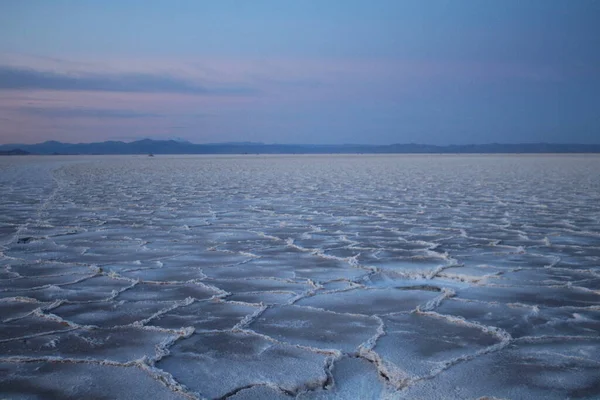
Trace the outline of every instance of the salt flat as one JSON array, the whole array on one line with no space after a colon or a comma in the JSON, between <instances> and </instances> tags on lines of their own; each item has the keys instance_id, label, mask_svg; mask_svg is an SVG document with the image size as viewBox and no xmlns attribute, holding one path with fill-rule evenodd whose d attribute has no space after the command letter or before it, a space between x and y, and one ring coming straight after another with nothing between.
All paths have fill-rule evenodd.
<instances>
[{"instance_id":1,"label":"salt flat","mask_svg":"<svg viewBox=\"0 0 600 400\"><path fill-rule=\"evenodd\" d=\"M58 156L0 157L0 398L232 398L370 399L581 398L600 398L600 155L387 155L241 156Z\"/></svg>"}]
</instances>

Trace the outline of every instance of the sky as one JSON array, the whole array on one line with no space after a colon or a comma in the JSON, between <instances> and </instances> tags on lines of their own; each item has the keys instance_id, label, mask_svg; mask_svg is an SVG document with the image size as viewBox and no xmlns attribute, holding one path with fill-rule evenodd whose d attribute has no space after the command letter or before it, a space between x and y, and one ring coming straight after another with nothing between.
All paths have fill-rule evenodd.
<instances>
[{"instance_id":1,"label":"sky","mask_svg":"<svg viewBox=\"0 0 600 400\"><path fill-rule=\"evenodd\" d=\"M163 0L0 0L0 143L37 143L52 139L67 142L93 142L109 140L182 139L196 143L241 142L338 144L345 143L378 144L405 143L439 144L552 142L557 143L600 143L600 0L297 0Z\"/></svg>"}]
</instances>

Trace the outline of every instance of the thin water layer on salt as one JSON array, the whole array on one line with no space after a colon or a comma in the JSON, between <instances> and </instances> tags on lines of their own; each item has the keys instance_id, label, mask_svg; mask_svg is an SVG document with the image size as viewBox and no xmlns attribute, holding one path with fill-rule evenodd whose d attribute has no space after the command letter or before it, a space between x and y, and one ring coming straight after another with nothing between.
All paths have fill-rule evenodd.
<instances>
[{"instance_id":1,"label":"thin water layer on salt","mask_svg":"<svg viewBox=\"0 0 600 400\"><path fill-rule=\"evenodd\" d=\"M357 286L357 284L351 281L347 280L336 280L332 281L326 282L322 284L322 290L327 291L341 291L353 288Z\"/></svg>"},{"instance_id":2,"label":"thin water layer on salt","mask_svg":"<svg viewBox=\"0 0 600 400\"><path fill-rule=\"evenodd\" d=\"M162 302L144 301L114 301L95 302L93 303L63 304L51 310L52 313L68 321L81 325L88 325L109 328L116 326L130 325L137 322L141 322L153 316L161 311L173 307L173 304L166 304Z\"/></svg>"},{"instance_id":3,"label":"thin water layer on salt","mask_svg":"<svg viewBox=\"0 0 600 400\"><path fill-rule=\"evenodd\" d=\"M240 390L240 391L226 398L230 400L260 400L264 399L275 400L287 400L292 399L295 397L286 394L282 391L276 388L271 387L266 385L258 385L256 386L252 386L248 388Z\"/></svg>"},{"instance_id":4,"label":"thin water layer on salt","mask_svg":"<svg viewBox=\"0 0 600 400\"><path fill-rule=\"evenodd\" d=\"M197 332L205 330L228 330L233 328L245 318L250 316L261 309L256 305L221 301L197 301L188 305L184 305L168 311L157 316L148 322L148 326L155 326L169 329L194 328Z\"/></svg>"},{"instance_id":5,"label":"thin water layer on salt","mask_svg":"<svg viewBox=\"0 0 600 400\"><path fill-rule=\"evenodd\" d=\"M600 294L593 291L585 290L576 287L562 286L557 287L553 286L537 287L533 288L529 287L501 286L479 286L466 289L458 293L458 297L463 299L510 304L508 303L520 303L534 306L553 307L591 307L600 306Z\"/></svg>"},{"instance_id":6,"label":"thin water layer on salt","mask_svg":"<svg viewBox=\"0 0 600 400\"><path fill-rule=\"evenodd\" d=\"M75 275L71 274L36 277L23 278L23 277L0 280L0 291L7 292L16 292L30 289L34 289L52 286L60 286L78 282L84 279L89 278L95 275L93 272L89 271L86 275Z\"/></svg>"},{"instance_id":7,"label":"thin water layer on salt","mask_svg":"<svg viewBox=\"0 0 600 400\"><path fill-rule=\"evenodd\" d=\"M120 291L129 287L132 283L128 280L111 278L106 276L93 276L88 279L78 280L75 283L58 286L51 286L37 290L22 291L14 292L25 297L32 297L42 301L66 300L75 302L80 301L94 301L103 300L111 297Z\"/></svg>"},{"instance_id":8,"label":"thin water layer on salt","mask_svg":"<svg viewBox=\"0 0 600 400\"><path fill-rule=\"evenodd\" d=\"M389 251L385 252L378 251L370 257L359 257L359 263L377 268L383 271L389 271L397 273L403 273L409 275L429 275L434 271L444 266L451 265L450 261L444 259L444 257L435 257L416 252L402 252L401 256Z\"/></svg>"},{"instance_id":9,"label":"thin water layer on salt","mask_svg":"<svg viewBox=\"0 0 600 400\"><path fill-rule=\"evenodd\" d=\"M358 280L369 273L369 269L363 268L356 268L350 265L346 261L326 259L298 260L290 266L293 269L295 276L300 279L310 279L315 281L324 282L341 279L354 280Z\"/></svg>"},{"instance_id":10,"label":"thin water layer on salt","mask_svg":"<svg viewBox=\"0 0 600 400\"><path fill-rule=\"evenodd\" d=\"M477 283L483 280L487 282L494 282L494 279L498 279L501 275L505 273L505 270L501 268L484 265L480 265L476 266L458 266L445 269L439 273L439 276L455 280L467 282Z\"/></svg>"},{"instance_id":11,"label":"thin water layer on salt","mask_svg":"<svg viewBox=\"0 0 600 400\"><path fill-rule=\"evenodd\" d=\"M600 364L600 336L572 337L567 340L560 337L546 336L548 337L525 337L520 339L517 343L517 345L523 344L520 348L524 354L528 354L533 357L540 353L553 354L559 355L563 357L590 361Z\"/></svg>"},{"instance_id":12,"label":"thin water layer on salt","mask_svg":"<svg viewBox=\"0 0 600 400\"><path fill-rule=\"evenodd\" d=\"M251 259L246 262L237 265L218 267L205 267L201 270L205 276L212 279L221 279L225 280L240 279L262 279L267 278L292 279L296 276L293 268L287 265L270 261L264 261L261 259Z\"/></svg>"},{"instance_id":13,"label":"thin water layer on salt","mask_svg":"<svg viewBox=\"0 0 600 400\"><path fill-rule=\"evenodd\" d=\"M192 298L198 300L208 299L218 293L211 288L204 285L192 283L163 284L161 283L138 283L132 288L122 292L116 298L117 301L157 301L163 302L168 301L182 301L188 298Z\"/></svg>"},{"instance_id":14,"label":"thin water layer on salt","mask_svg":"<svg viewBox=\"0 0 600 400\"><path fill-rule=\"evenodd\" d=\"M382 271L371 274L359 283L371 288L388 289L394 288L407 290L420 288L424 290L436 291L440 292L445 289L456 291L470 287L470 284L465 282L461 279L454 279L444 276L440 273L434 277L413 276L402 273L398 273L387 271Z\"/></svg>"},{"instance_id":15,"label":"thin water layer on salt","mask_svg":"<svg viewBox=\"0 0 600 400\"><path fill-rule=\"evenodd\" d=\"M546 351L535 351L531 345L525 344L511 345L501 351L483 355L467 362L458 364L431 379L419 381L400 393L398 398L408 399L423 398L436 399L440 398L473 399L485 397L494 398L522 399L537 398L552 399L581 398L592 399L600 397L600 363L596 360L566 356ZM575 354L579 343L571 343L571 351Z\"/></svg>"},{"instance_id":16,"label":"thin water layer on salt","mask_svg":"<svg viewBox=\"0 0 600 400\"><path fill-rule=\"evenodd\" d=\"M74 264L50 262L30 263L24 263L13 262L10 266L10 272L17 275L17 276L29 278L51 276L64 276L87 275L94 271L93 269L87 266L76 265Z\"/></svg>"},{"instance_id":17,"label":"thin water layer on salt","mask_svg":"<svg viewBox=\"0 0 600 400\"><path fill-rule=\"evenodd\" d=\"M324 370L325 356L289 345L275 343L260 336L243 333L212 333L194 334L190 338L179 341L170 350L170 354L157 363L157 367L171 373L176 380L195 392L210 398L218 398L233 392L238 388L253 385L268 384L278 387L287 392L297 393L302 390L319 387L326 381L327 377Z\"/></svg>"},{"instance_id":18,"label":"thin water layer on salt","mask_svg":"<svg viewBox=\"0 0 600 400\"><path fill-rule=\"evenodd\" d=\"M421 290L421 287L405 289L404 288L380 289L356 289L347 291L330 293L318 294L314 296L301 299L296 304L301 305L315 307L340 313L353 313L370 315L379 314L384 314L409 311L416 309L420 305L426 305L427 303L440 295L438 290Z\"/></svg>"},{"instance_id":19,"label":"thin water layer on salt","mask_svg":"<svg viewBox=\"0 0 600 400\"><path fill-rule=\"evenodd\" d=\"M406 379L427 376L448 362L454 359L474 354L488 347L498 344L501 340L490 332L476 326L471 326L437 317L415 313L408 313L382 317L386 328L386 334L379 339L373 350L382 358L387 367L393 374L398 375L394 379Z\"/></svg>"},{"instance_id":20,"label":"thin water layer on salt","mask_svg":"<svg viewBox=\"0 0 600 400\"><path fill-rule=\"evenodd\" d=\"M31 313L35 310L42 307L50 305L52 303L42 303L32 299L22 298L5 298L0 301L0 322L8 321L17 318L23 317Z\"/></svg>"},{"instance_id":21,"label":"thin water layer on salt","mask_svg":"<svg viewBox=\"0 0 600 400\"><path fill-rule=\"evenodd\" d=\"M199 244L194 242L198 239L194 237L188 240L193 240L193 246L186 251L182 251L183 255L161 259L160 262L166 267L176 267L183 266L209 268L217 268L236 265L249 261L253 259L249 254L226 252L217 251L213 249L199 251ZM170 240L161 245L164 246L171 246Z\"/></svg>"},{"instance_id":22,"label":"thin water layer on salt","mask_svg":"<svg viewBox=\"0 0 600 400\"><path fill-rule=\"evenodd\" d=\"M541 330L541 326L549 322L548 318L542 318L539 308L524 305L512 304L460 301L453 299L449 299L440 305L435 311L441 314L461 318L467 321L476 323L486 326L492 326L503 329L513 337L529 336L536 334L549 334L549 329ZM547 314L546 309L543 309L543 315Z\"/></svg>"},{"instance_id":23,"label":"thin water layer on salt","mask_svg":"<svg viewBox=\"0 0 600 400\"><path fill-rule=\"evenodd\" d=\"M282 397L360 398L534 398L597 397L600 306L600 158L596 156L471 156L332 156L22 157L0 158L0 344L11 361L0 385L9 398L47 393L64 398L189 396L248 398Z\"/></svg>"},{"instance_id":24,"label":"thin water layer on salt","mask_svg":"<svg viewBox=\"0 0 600 400\"><path fill-rule=\"evenodd\" d=\"M251 292L275 292L280 291L285 292L298 293L298 294L311 289L311 285L305 282L300 282L276 279L241 279L237 280L206 280L205 282L227 292L237 294Z\"/></svg>"},{"instance_id":25,"label":"thin water layer on salt","mask_svg":"<svg viewBox=\"0 0 600 400\"><path fill-rule=\"evenodd\" d=\"M131 271L124 271L119 274L130 279L135 279L141 282L168 283L171 282L184 282L202 279L206 277L200 268L185 267L175 268L162 267L160 268L152 268L138 269Z\"/></svg>"},{"instance_id":26,"label":"thin water layer on salt","mask_svg":"<svg viewBox=\"0 0 600 400\"><path fill-rule=\"evenodd\" d=\"M0 396L12 399L45 399L49 398L64 399L114 399L119 398L135 400L145 400L153 398L158 398L168 400L183 400L187 398L182 394L172 390L140 368L94 364L53 362L32 362L30 363L0 363Z\"/></svg>"},{"instance_id":27,"label":"thin water layer on salt","mask_svg":"<svg viewBox=\"0 0 600 400\"><path fill-rule=\"evenodd\" d=\"M556 268L543 268L521 269L503 272L501 275L493 276L486 279L486 283L499 285L514 286L563 286L568 285L588 287L596 285L599 278L592 271L564 269L566 268L554 267Z\"/></svg>"},{"instance_id":28,"label":"thin water layer on salt","mask_svg":"<svg viewBox=\"0 0 600 400\"><path fill-rule=\"evenodd\" d=\"M248 303L272 305L281 304L287 304L294 300L298 295L292 292L260 292L256 293L243 293L233 294L227 297L228 300Z\"/></svg>"},{"instance_id":29,"label":"thin water layer on salt","mask_svg":"<svg viewBox=\"0 0 600 400\"><path fill-rule=\"evenodd\" d=\"M281 306L269 308L252 322L249 328L256 332L273 338L283 342L327 350L337 350L345 352L356 352L360 345L376 334L380 323L376 318L335 313L316 309L296 306Z\"/></svg>"},{"instance_id":30,"label":"thin water layer on salt","mask_svg":"<svg viewBox=\"0 0 600 400\"><path fill-rule=\"evenodd\" d=\"M385 380L378 372L374 364L362 358L354 357L344 357L335 361L332 368L332 384L325 389L310 391L301 393L297 398L302 400L323 399L356 399L375 400L389 398L393 398L393 392Z\"/></svg>"},{"instance_id":31,"label":"thin water layer on salt","mask_svg":"<svg viewBox=\"0 0 600 400\"><path fill-rule=\"evenodd\" d=\"M23 340L0 343L0 359L15 358L25 358L36 359L58 357L73 359L104 361L111 361L123 363L148 358L156 358L157 346L168 343L177 339L179 335L172 333L130 327L107 330L97 329L79 329L29 338Z\"/></svg>"},{"instance_id":32,"label":"thin water layer on salt","mask_svg":"<svg viewBox=\"0 0 600 400\"><path fill-rule=\"evenodd\" d=\"M0 322L0 341L14 340L47 333L72 329L69 323L35 315L28 315L21 318L7 321Z\"/></svg>"}]
</instances>

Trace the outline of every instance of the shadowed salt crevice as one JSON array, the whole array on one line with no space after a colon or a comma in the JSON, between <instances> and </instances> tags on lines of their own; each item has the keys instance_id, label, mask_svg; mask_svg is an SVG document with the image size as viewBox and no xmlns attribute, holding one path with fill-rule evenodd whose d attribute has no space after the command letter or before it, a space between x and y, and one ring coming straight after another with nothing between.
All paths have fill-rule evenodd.
<instances>
[{"instance_id":1,"label":"shadowed salt crevice","mask_svg":"<svg viewBox=\"0 0 600 400\"><path fill-rule=\"evenodd\" d=\"M223 400L227 399L232 400L254 400L261 399L284 400L296 398L293 393L279 388L274 385L258 384L260 385L251 385L244 387L238 388L226 395L219 398Z\"/></svg>"},{"instance_id":2,"label":"shadowed salt crevice","mask_svg":"<svg viewBox=\"0 0 600 400\"><path fill-rule=\"evenodd\" d=\"M264 292L243 292L226 297L228 301L232 301L268 305L266 306L288 304L299 296L295 292L281 291L268 291Z\"/></svg>"}]
</instances>

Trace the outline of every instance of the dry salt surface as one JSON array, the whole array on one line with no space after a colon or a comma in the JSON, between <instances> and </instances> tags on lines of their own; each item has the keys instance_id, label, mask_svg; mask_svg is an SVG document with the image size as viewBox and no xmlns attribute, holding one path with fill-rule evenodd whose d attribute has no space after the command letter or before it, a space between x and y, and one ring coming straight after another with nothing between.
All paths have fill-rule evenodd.
<instances>
[{"instance_id":1,"label":"dry salt surface","mask_svg":"<svg viewBox=\"0 0 600 400\"><path fill-rule=\"evenodd\" d=\"M192 156L0 157L0 398L21 399L360 399L529 399L600 398L600 157L567 155L418 155L252 156Z\"/></svg>"}]
</instances>

